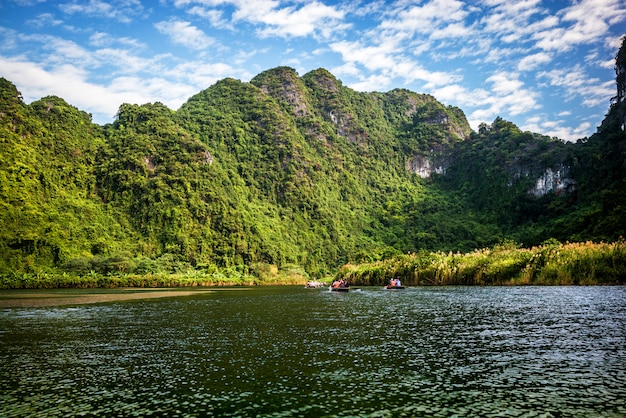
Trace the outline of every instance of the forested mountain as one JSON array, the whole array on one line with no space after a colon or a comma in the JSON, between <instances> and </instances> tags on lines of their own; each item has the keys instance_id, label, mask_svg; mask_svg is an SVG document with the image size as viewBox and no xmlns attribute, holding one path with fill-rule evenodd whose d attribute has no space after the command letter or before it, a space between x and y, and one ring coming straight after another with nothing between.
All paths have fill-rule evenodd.
<instances>
[{"instance_id":1,"label":"forested mountain","mask_svg":"<svg viewBox=\"0 0 626 418\"><path fill-rule=\"evenodd\" d=\"M618 94L597 134L573 144L522 130L500 118L473 133L461 109L440 104L434 97L400 89L382 93L360 93L347 88L324 68L299 76L292 68L280 67L259 74L248 83L226 78L192 97L176 112L159 103L139 105L123 104L114 123L101 126L91 123L91 117L57 97L47 97L26 105L12 82L0 78L0 273L58 271L76 272L149 272L228 269L262 276L290 268L313 275L327 274L346 262L374 261L398 253L425 250L467 251L510 239L527 246L553 238L564 241L615 240L626 233L624 98ZM618 91L624 67L617 55Z\"/></svg>"}]
</instances>

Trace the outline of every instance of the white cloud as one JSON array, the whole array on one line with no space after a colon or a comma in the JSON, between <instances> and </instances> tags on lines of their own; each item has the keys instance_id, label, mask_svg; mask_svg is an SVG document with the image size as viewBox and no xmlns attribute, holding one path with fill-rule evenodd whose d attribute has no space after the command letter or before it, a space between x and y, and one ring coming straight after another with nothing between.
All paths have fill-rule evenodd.
<instances>
[{"instance_id":1,"label":"white cloud","mask_svg":"<svg viewBox=\"0 0 626 418\"><path fill-rule=\"evenodd\" d=\"M505 95L519 91L523 84L518 78L519 74L511 73L499 72L489 77L485 80L493 84L492 91L500 95Z\"/></svg>"},{"instance_id":2,"label":"white cloud","mask_svg":"<svg viewBox=\"0 0 626 418\"><path fill-rule=\"evenodd\" d=\"M361 72L355 64L354 62L347 62L340 66L335 67L330 70L332 74L339 76L346 75L361 78Z\"/></svg>"},{"instance_id":3,"label":"white cloud","mask_svg":"<svg viewBox=\"0 0 626 418\"><path fill-rule=\"evenodd\" d=\"M330 44L330 49L342 55L343 62L348 63L357 63L372 71L392 69L397 61L390 55L396 50L395 46L391 45L391 47L385 45L371 46L366 46L360 42L341 41Z\"/></svg>"},{"instance_id":4,"label":"white cloud","mask_svg":"<svg viewBox=\"0 0 626 418\"><path fill-rule=\"evenodd\" d=\"M272 36L285 37L301 37L319 34L327 39L333 32L344 30L349 26L341 22L345 16L345 12L337 8L326 5L317 1L310 2L299 8L293 7L278 8L279 2L272 0L258 0L254 1L238 0L237 5L238 9L233 14L233 21L246 21L255 24L266 25L258 30L259 36L264 37Z\"/></svg>"},{"instance_id":5,"label":"white cloud","mask_svg":"<svg viewBox=\"0 0 626 418\"><path fill-rule=\"evenodd\" d=\"M128 38L115 38L108 34L99 32L93 34L89 39L89 44L102 48L90 49L82 46L71 40L45 35L21 36L21 39L36 43L42 46L42 50L35 48L23 55L33 62L38 62L41 67L51 71L62 66L68 66L78 68L84 71L90 71L97 75L100 70L106 68L107 73L104 79L108 79L121 73L126 74L148 70L158 74L159 64L167 55L156 55L146 58L134 54L131 49L124 49L123 46L130 45L134 49L143 50L144 46L139 44L136 40ZM117 48L103 47L112 44L118 46Z\"/></svg>"},{"instance_id":6,"label":"white cloud","mask_svg":"<svg viewBox=\"0 0 626 418\"><path fill-rule=\"evenodd\" d=\"M143 11L143 7L140 0L112 0L108 2L100 0L90 0L87 2L75 0L69 3L63 3L58 6L65 14L84 14L90 16L112 18L127 23L131 21L131 16L135 16L140 15Z\"/></svg>"},{"instance_id":7,"label":"white cloud","mask_svg":"<svg viewBox=\"0 0 626 418\"><path fill-rule=\"evenodd\" d=\"M212 9L208 9L204 7L199 6L195 6L188 10L188 13L207 19L214 28L233 30L235 30L234 26L229 20L225 18L222 10Z\"/></svg>"},{"instance_id":8,"label":"white cloud","mask_svg":"<svg viewBox=\"0 0 626 418\"><path fill-rule=\"evenodd\" d=\"M128 98L129 99L118 103L136 103L140 104L157 101L164 103L165 105L174 110L180 107L189 97L198 92L195 88L186 83L175 82L161 77L149 77L151 78L129 76L131 77L119 77L112 80L109 86L109 90L115 95Z\"/></svg>"},{"instance_id":9,"label":"white cloud","mask_svg":"<svg viewBox=\"0 0 626 418\"><path fill-rule=\"evenodd\" d=\"M398 66L396 73L398 75L404 77L407 82L411 82L415 80L422 80L426 82L423 89L432 89L452 83L462 81L462 76L454 73L438 71L431 71L412 63L413 65L404 72L402 72L403 68L402 66Z\"/></svg>"},{"instance_id":10,"label":"white cloud","mask_svg":"<svg viewBox=\"0 0 626 418\"><path fill-rule=\"evenodd\" d=\"M521 71L529 71L534 70L542 64L546 63L551 62L552 58L551 54L544 52L539 52L539 53L528 55L524 57L518 62L517 69Z\"/></svg>"},{"instance_id":11,"label":"white cloud","mask_svg":"<svg viewBox=\"0 0 626 418\"><path fill-rule=\"evenodd\" d=\"M371 15L378 15L389 9L389 2L386 0L357 0L352 2L346 2L350 13L355 16L361 17L365 17Z\"/></svg>"},{"instance_id":12,"label":"white cloud","mask_svg":"<svg viewBox=\"0 0 626 418\"><path fill-rule=\"evenodd\" d=\"M63 24L63 20L56 19L54 15L50 13L43 13L38 15L33 19L28 20L27 22L35 27L39 28L59 26L59 25Z\"/></svg>"},{"instance_id":13,"label":"white cloud","mask_svg":"<svg viewBox=\"0 0 626 418\"><path fill-rule=\"evenodd\" d=\"M5 52L7 51L20 49L20 36L15 30L6 28L0 26L0 38L3 42L0 42L0 52Z\"/></svg>"},{"instance_id":14,"label":"white cloud","mask_svg":"<svg viewBox=\"0 0 626 418\"><path fill-rule=\"evenodd\" d=\"M200 90L208 87L218 81L227 77L233 77L243 79L250 79L253 75L244 70L234 68L228 64L220 63L211 63L200 61L188 61L174 66L162 74L167 77L189 85L191 90L190 96L196 93Z\"/></svg>"},{"instance_id":15,"label":"white cloud","mask_svg":"<svg viewBox=\"0 0 626 418\"><path fill-rule=\"evenodd\" d=\"M173 18L168 21L162 21L154 24L158 31L170 37L173 42L194 50L204 50L215 42L215 40L209 37L201 30L187 22Z\"/></svg>"},{"instance_id":16,"label":"white cloud","mask_svg":"<svg viewBox=\"0 0 626 418\"><path fill-rule=\"evenodd\" d=\"M145 45L139 41L135 39L127 37L117 37L107 33L103 32L94 32L89 38L89 44L96 47L106 47L114 45L124 45L136 48L145 48Z\"/></svg>"},{"instance_id":17,"label":"white cloud","mask_svg":"<svg viewBox=\"0 0 626 418\"><path fill-rule=\"evenodd\" d=\"M500 0L497 1L485 1L487 6L493 7L492 12L487 12L486 16L481 19L484 32L496 34L504 43L512 43L517 42L523 39L529 34L534 32L541 28L544 29L556 25L558 21L557 17L549 16L540 20L535 15L543 15L546 13L544 9L540 7L540 0L524 0L520 1Z\"/></svg>"},{"instance_id":18,"label":"white cloud","mask_svg":"<svg viewBox=\"0 0 626 418\"><path fill-rule=\"evenodd\" d=\"M162 73L161 76L149 76L127 75L113 78L106 84L96 84L89 81L89 73L73 65L63 65L49 70L36 63L18 57L8 59L0 56L0 74L12 81L23 94L27 103L49 95L57 95L79 109L92 113L97 123L106 123L112 121L121 104L126 103L141 104L151 102L160 101L172 109L177 109L194 94L221 79L238 73L247 78L251 75L224 64L211 64L200 62L182 64Z\"/></svg>"},{"instance_id":19,"label":"white cloud","mask_svg":"<svg viewBox=\"0 0 626 418\"><path fill-rule=\"evenodd\" d=\"M461 80L459 76L453 73L438 71L430 71L409 58L395 53L398 49L393 40L387 42L383 40L381 44L368 46L363 45L359 42L352 42L342 41L330 45L332 50L342 55L344 64L353 71L359 64L374 73L367 79L374 80L400 78L409 84L417 80L426 82L424 88L433 88ZM359 82L359 86L372 86L373 82Z\"/></svg>"},{"instance_id":20,"label":"white cloud","mask_svg":"<svg viewBox=\"0 0 626 418\"><path fill-rule=\"evenodd\" d=\"M465 112L469 111L467 117L471 127L476 130L481 122L491 123L497 116L510 115L520 115L531 111L540 108L538 101L539 94L525 87L524 83L519 80L516 73L497 72L485 80L493 86L489 89L481 88L468 88L459 84L451 84L430 91L433 96L445 103L451 103L461 107Z\"/></svg>"},{"instance_id":21,"label":"white cloud","mask_svg":"<svg viewBox=\"0 0 626 418\"><path fill-rule=\"evenodd\" d=\"M467 8L463 2L455 0L432 0L416 7L406 2L399 2L389 7L378 27L370 29L364 33L365 37L370 43L380 45L384 43L393 45L395 55L402 51L409 56L418 56L426 52L436 59L441 60L457 54L452 51L464 49L463 56L466 52L464 41L475 35L475 28L470 22L471 8ZM439 50L445 51L442 55L438 55ZM450 48L454 45L459 47Z\"/></svg>"},{"instance_id":22,"label":"white cloud","mask_svg":"<svg viewBox=\"0 0 626 418\"><path fill-rule=\"evenodd\" d=\"M112 48L102 48L93 52L92 56L102 65L113 65L116 69L113 75L121 74L135 74L144 71L148 71L153 74L158 74L158 69L160 66L159 60L165 56L156 56L148 59L132 54L127 50Z\"/></svg>"},{"instance_id":23,"label":"white cloud","mask_svg":"<svg viewBox=\"0 0 626 418\"><path fill-rule=\"evenodd\" d=\"M411 33L416 32L428 34L432 34L439 30L444 30L448 24L453 24L464 21L469 12L464 9L464 3L457 0L433 0L420 6L415 6L404 9L399 9L394 12L395 18L382 22L381 29L390 29L394 31L410 32ZM461 26L457 26L458 31Z\"/></svg>"},{"instance_id":24,"label":"white cloud","mask_svg":"<svg viewBox=\"0 0 626 418\"><path fill-rule=\"evenodd\" d=\"M606 38L605 41L605 45L612 50L616 51L616 53L619 49L623 41L623 39L626 35L626 33L621 33L617 36L611 36Z\"/></svg>"},{"instance_id":25,"label":"white cloud","mask_svg":"<svg viewBox=\"0 0 626 418\"><path fill-rule=\"evenodd\" d=\"M177 7L182 7L194 4L199 4L205 6L217 6L217 5L233 3L233 0L173 0L174 5Z\"/></svg>"},{"instance_id":26,"label":"white cloud","mask_svg":"<svg viewBox=\"0 0 626 418\"><path fill-rule=\"evenodd\" d=\"M487 79L494 83L493 91L497 93L493 107L496 108L505 109L505 112L514 116L528 112L541 107L537 100L539 95L533 90L526 88L523 82L518 79L519 74L513 73L504 73L500 72Z\"/></svg>"},{"instance_id":27,"label":"white cloud","mask_svg":"<svg viewBox=\"0 0 626 418\"><path fill-rule=\"evenodd\" d=\"M383 91L387 89L391 84L392 80L390 77L383 75L371 75L358 82L352 83L349 84L349 87L357 91L367 92L372 91Z\"/></svg>"},{"instance_id":28,"label":"white cloud","mask_svg":"<svg viewBox=\"0 0 626 418\"><path fill-rule=\"evenodd\" d=\"M41 41L45 43L44 47L53 53L47 55L45 60L42 60L48 65L61 65L68 64L73 65L79 68L95 67L98 64L90 51L73 41L61 38L45 36L41 37Z\"/></svg>"},{"instance_id":29,"label":"white cloud","mask_svg":"<svg viewBox=\"0 0 626 418\"><path fill-rule=\"evenodd\" d=\"M130 93L114 93L106 86L89 83L85 81L87 73L73 65L63 65L51 71L42 68L39 64L17 58L8 59L0 56L0 73L12 81L23 94L26 102L37 100L44 96L53 95L61 97L71 104L81 109L100 115L103 120L112 119L121 103L131 100L141 100L146 98Z\"/></svg>"},{"instance_id":30,"label":"white cloud","mask_svg":"<svg viewBox=\"0 0 626 418\"><path fill-rule=\"evenodd\" d=\"M466 38L474 33L474 30L470 27L466 26L463 22L456 22L448 25L433 32L429 37L432 40L448 39L450 38L455 39L462 38Z\"/></svg>"},{"instance_id":31,"label":"white cloud","mask_svg":"<svg viewBox=\"0 0 626 418\"><path fill-rule=\"evenodd\" d=\"M593 43L598 41L608 33L610 26L626 21L626 6L622 0L583 0L574 3L569 7L562 10L559 14L564 25L548 30L538 32L533 36L537 41L537 47L546 50L569 51L576 45Z\"/></svg>"},{"instance_id":32,"label":"white cloud","mask_svg":"<svg viewBox=\"0 0 626 418\"><path fill-rule=\"evenodd\" d=\"M32 6L36 4L45 2L48 0L10 0L13 2L21 6Z\"/></svg>"},{"instance_id":33,"label":"white cloud","mask_svg":"<svg viewBox=\"0 0 626 418\"><path fill-rule=\"evenodd\" d=\"M490 115L490 118L506 113L515 116L540 107L537 101L538 93L524 87L524 83L518 79L519 74L513 73L499 72L487 78L487 81L492 83L492 87L490 91L491 95L486 102L489 104L489 108L480 110L479 112L483 111Z\"/></svg>"},{"instance_id":34,"label":"white cloud","mask_svg":"<svg viewBox=\"0 0 626 418\"><path fill-rule=\"evenodd\" d=\"M563 120L551 120L544 115L528 118L519 128L525 131L538 132L551 137L556 137L568 141L575 141L589 135L589 132L593 129L592 124L586 121L581 123L576 126L567 126Z\"/></svg>"},{"instance_id":35,"label":"white cloud","mask_svg":"<svg viewBox=\"0 0 626 418\"><path fill-rule=\"evenodd\" d=\"M584 68L580 65L576 65L574 68L564 69L556 69L540 72L536 77L547 79L550 85L556 87L561 87L565 89L564 95L567 100L571 100L575 97L582 97L581 103L590 107L600 105L605 102L608 105L609 98L615 95L615 86L613 80L603 82L597 78L588 76Z\"/></svg>"},{"instance_id":36,"label":"white cloud","mask_svg":"<svg viewBox=\"0 0 626 418\"><path fill-rule=\"evenodd\" d=\"M468 88L462 85L456 84L451 84L443 87L431 90L430 93L439 100L445 103L452 103L463 107L463 111L474 109L474 111L481 110L477 108L488 106L496 100L491 92L482 88ZM484 113L484 114L473 127L478 125L481 122L489 121L499 115L490 110ZM468 118L473 117L469 114ZM477 115L482 114L479 111Z\"/></svg>"}]
</instances>

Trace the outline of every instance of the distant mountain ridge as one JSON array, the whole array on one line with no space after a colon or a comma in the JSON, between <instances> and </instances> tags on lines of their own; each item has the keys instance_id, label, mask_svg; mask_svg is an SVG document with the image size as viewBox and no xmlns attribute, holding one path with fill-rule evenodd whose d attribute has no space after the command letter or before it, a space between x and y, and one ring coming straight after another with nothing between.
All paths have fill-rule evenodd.
<instances>
[{"instance_id":1,"label":"distant mountain ridge","mask_svg":"<svg viewBox=\"0 0 626 418\"><path fill-rule=\"evenodd\" d=\"M614 102L597 134L573 144L522 130L500 118L473 133L461 109L444 105L431 96L400 89L385 92L359 93L345 86L328 71L320 68L300 77L292 67L279 67L262 72L247 83L227 78L193 96L176 112L159 103L121 105L115 122L102 126L91 123L90 115L51 95L27 105L11 81L0 79L0 272L68 271L73 272L139 272L230 269L240 273L263 275L290 268L315 276L328 273L345 263L378 260L400 252L428 250L465 251L509 240L532 246L550 238L561 240L617 240L626 230L625 146L622 99ZM617 59L617 75L624 67Z\"/></svg>"}]
</instances>

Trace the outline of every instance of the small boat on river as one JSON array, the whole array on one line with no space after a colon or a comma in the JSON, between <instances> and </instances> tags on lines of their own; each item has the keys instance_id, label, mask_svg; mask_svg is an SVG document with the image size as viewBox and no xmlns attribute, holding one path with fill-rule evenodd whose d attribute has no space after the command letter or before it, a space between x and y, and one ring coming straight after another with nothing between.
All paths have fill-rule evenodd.
<instances>
[{"instance_id":1,"label":"small boat on river","mask_svg":"<svg viewBox=\"0 0 626 418\"><path fill-rule=\"evenodd\" d=\"M400 279L392 278L388 281L390 282L384 287L384 289L391 290L399 290L404 289L404 286L401 285L401 283Z\"/></svg>"},{"instance_id":2,"label":"small boat on river","mask_svg":"<svg viewBox=\"0 0 626 418\"><path fill-rule=\"evenodd\" d=\"M350 288L348 282L342 279L343 280L337 280L333 281L333 282L329 288L329 291L340 292L349 292Z\"/></svg>"},{"instance_id":3,"label":"small boat on river","mask_svg":"<svg viewBox=\"0 0 626 418\"><path fill-rule=\"evenodd\" d=\"M403 286L394 286L388 285L384 287L384 289L389 290L398 290L405 289L405 287Z\"/></svg>"},{"instance_id":4,"label":"small boat on river","mask_svg":"<svg viewBox=\"0 0 626 418\"><path fill-rule=\"evenodd\" d=\"M326 285L326 283L314 280L306 283L305 288L318 288L325 287Z\"/></svg>"}]
</instances>

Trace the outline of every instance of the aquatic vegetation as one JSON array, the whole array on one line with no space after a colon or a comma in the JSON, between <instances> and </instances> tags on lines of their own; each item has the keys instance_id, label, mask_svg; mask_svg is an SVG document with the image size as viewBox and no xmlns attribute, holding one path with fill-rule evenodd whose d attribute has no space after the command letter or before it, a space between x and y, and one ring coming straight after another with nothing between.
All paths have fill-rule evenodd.
<instances>
[{"instance_id":1,"label":"aquatic vegetation","mask_svg":"<svg viewBox=\"0 0 626 418\"><path fill-rule=\"evenodd\" d=\"M489 248L479 249L465 253L455 252L422 252L399 255L381 261L357 264L346 264L338 270L335 277L344 279L354 285L365 286L382 286L392 277L399 277L405 285L591 285L626 283L626 241L622 240L612 243L561 243L553 239L539 246L523 248L513 242L506 242ZM270 285L302 285L311 278L303 269L295 265L289 265L279 269L264 265L257 265L250 269L241 267L219 268L215 266L178 272L163 271L142 273L102 272L91 271L84 274L56 273L50 272L0 274L0 288L7 289L157 287L235 286Z\"/></svg>"},{"instance_id":2,"label":"aquatic vegetation","mask_svg":"<svg viewBox=\"0 0 626 418\"><path fill-rule=\"evenodd\" d=\"M424 252L401 255L384 261L354 265L348 264L339 269L337 276L357 285L382 285L391 277L399 277L406 285L579 285L622 284L626 283L626 242L622 239L613 243L561 243L553 239L531 248L521 248L514 243L508 242L489 248L475 250L467 253Z\"/></svg>"}]
</instances>

